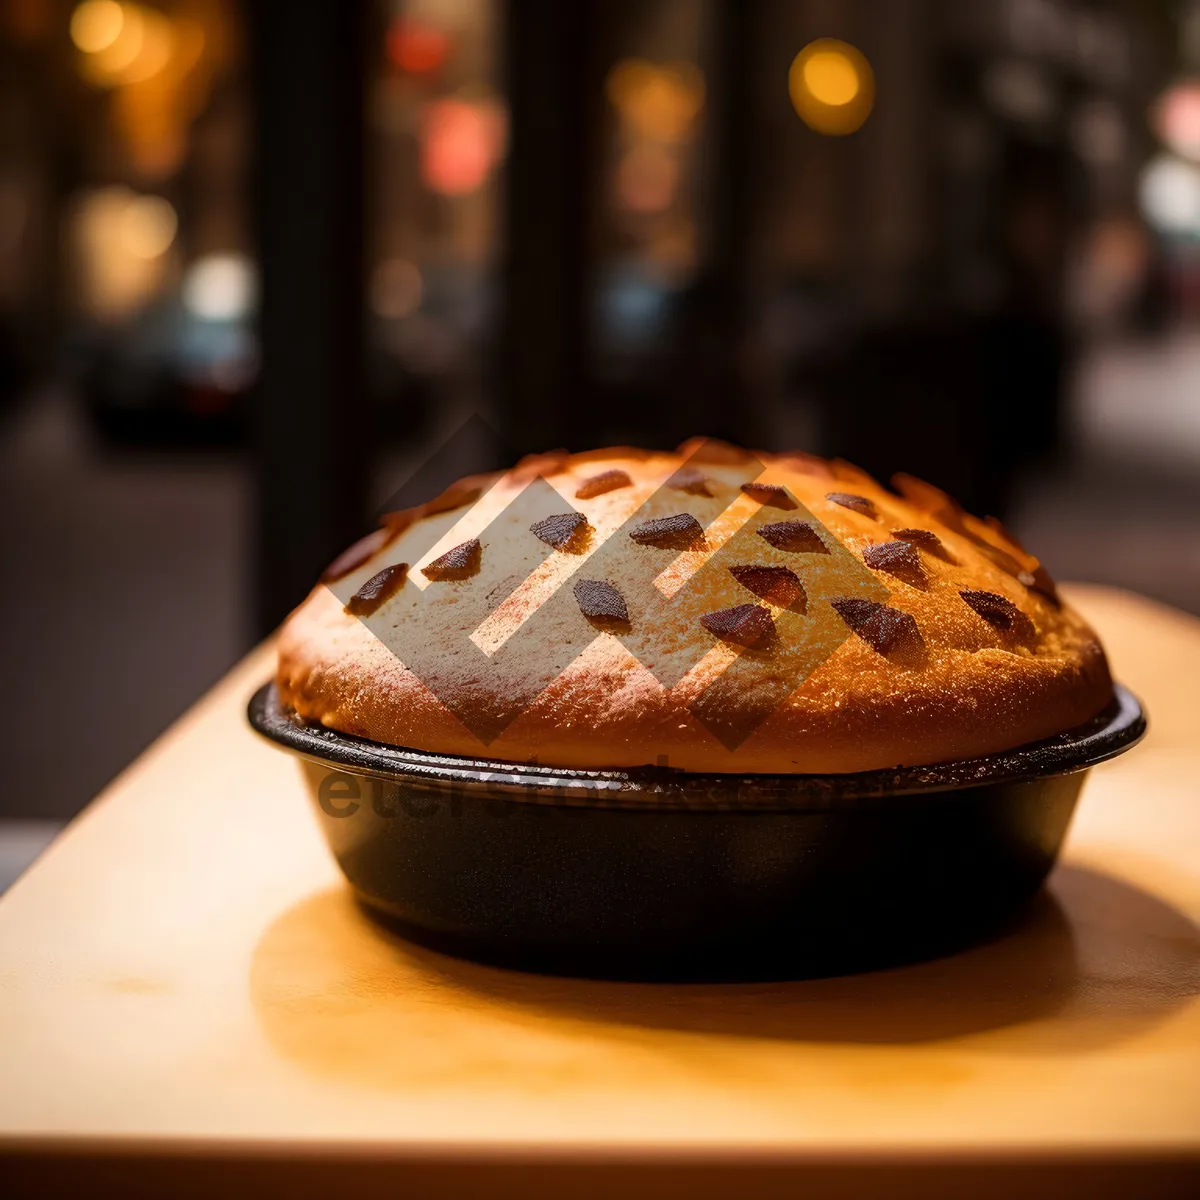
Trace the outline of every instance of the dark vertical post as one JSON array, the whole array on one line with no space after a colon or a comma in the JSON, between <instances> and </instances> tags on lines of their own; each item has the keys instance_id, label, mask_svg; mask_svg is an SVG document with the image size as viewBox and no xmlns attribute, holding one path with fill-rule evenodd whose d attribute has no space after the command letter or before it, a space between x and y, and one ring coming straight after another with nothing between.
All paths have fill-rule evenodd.
<instances>
[{"instance_id":1,"label":"dark vertical post","mask_svg":"<svg viewBox=\"0 0 1200 1200\"><path fill-rule=\"evenodd\" d=\"M750 185L754 165L751 150L754 134L754 30L756 22L753 4L727 3L716 0L712 6L711 31L712 44L709 131L709 181L711 201L711 236L709 246L709 270L738 292L744 310L744 283L750 247Z\"/></svg>"},{"instance_id":2,"label":"dark vertical post","mask_svg":"<svg viewBox=\"0 0 1200 1200\"><path fill-rule=\"evenodd\" d=\"M504 434L515 450L527 452L573 443L589 398L589 340L593 242L599 169L598 132L600 99L599 0L506 0L504 30L504 72L510 116L510 139L505 179L499 351L496 362L499 409Z\"/></svg>"},{"instance_id":3,"label":"dark vertical post","mask_svg":"<svg viewBox=\"0 0 1200 1200\"><path fill-rule=\"evenodd\" d=\"M254 0L248 5L257 131L255 151L258 250L262 281L260 332L263 369L254 402L252 435L256 473L255 620L259 633L268 632L303 596L329 558L361 532L366 513L368 449L371 443L363 394L364 106L366 67L367 4L362 0L292 7Z\"/></svg>"},{"instance_id":4,"label":"dark vertical post","mask_svg":"<svg viewBox=\"0 0 1200 1200\"><path fill-rule=\"evenodd\" d=\"M755 64L761 4L710 0L707 62L709 79L706 132L703 147L703 184L708 203L708 227L698 291L706 315L701 324L706 336L693 339L692 352L704 357L703 369L696 374L705 382L693 392L695 432L715 433L751 444L759 444L759 394L754 382L757 364L753 357L751 298L753 239L752 207L757 159L756 147Z\"/></svg>"}]
</instances>

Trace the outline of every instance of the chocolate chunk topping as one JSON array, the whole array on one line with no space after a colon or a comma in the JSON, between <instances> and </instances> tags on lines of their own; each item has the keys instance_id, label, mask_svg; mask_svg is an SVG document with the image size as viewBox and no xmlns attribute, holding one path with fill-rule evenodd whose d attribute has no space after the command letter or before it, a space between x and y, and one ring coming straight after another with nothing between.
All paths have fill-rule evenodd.
<instances>
[{"instance_id":1,"label":"chocolate chunk topping","mask_svg":"<svg viewBox=\"0 0 1200 1200\"><path fill-rule=\"evenodd\" d=\"M930 531L914 528L905 528L892 531L894 537L913 544L932 553L940 555L945 554L945 548L939 537Z\"/></svg>"},{"instance_id":2,"label":"chocolate chunk topping","mask_svg":"<svg viewBox=\"0 0 1200 1200\"><path fill-rule=\"evenodd\" d=\"M632 482L630 477L625 471L618 469L612 469L586 479L575 492L576 498L583 499L589 499L611 491L630 486Z\"/></svg>"},{"instance_id":3,"label":"chocolate chunk topping","mask_svg":"<svg viewBox=\"0 0 1200 1200\"><path fill-rule=\"evenodd\" d=\"M783 487L778 485L754 482L741 483L741 490L762 505L783 509L794 509L796 506Z\"/></svg>"},{"instance_id":4,"label":"chocolate chunk topping","mask_svg":"<svg viewBox=\"0 0 1200 1200\"><path fill-rule=\"evenodd\" d=\"M774 623L768 610L754 604L745 604L707 614L701 617L701 623L712 634L722 640L751 648L774 633Z\"/></svg>"},{"instance_id":5,"label":"chocolate chunk topping","mask_svg":"<svg viewBox=\"0 0 1200 1200\"><path fill-rule=\"evenodd\" d=\"M1000 534L1015 549L1019 549L1000 524L992 519L987 522L980 522L973 518L947 493L915 477L901 473L893 476L892 483L904 497L917 507L933 515L958 534L967 538L993 563L1014 577L1019 577L1022 570L1021 564L1010 554L981 535L972 525L990 527Z\"/></svg>"},{"instance_id":6,"label":"chocolate chunk topping","mask_svg":"<svg viewBox=\"0 0 1200 1200\"><path fill-rule=\"evenodd\" d=\"M326 569L321 577L322 582L333 582L347 575L365 563L391 540L393 533L389 528L384 527L375 530L360 539L338 555Z\"/></svg>"},{"instance_id":7,"label":"chocolate chunk topping","mask_svg":"<svg viewBox=\"0 0 1200 1200\"><path fill-rule=\"evenodd\" d=\"M839 492L832 492L825 495L827 499L837 504L872 518L877 518L878 514L876 506L870 499L854 494Z\"/></svg>"},{"instance_id":8,"label":"chocolate chunk topping","mask_svg":"<svg viewBox=\"0 0 1200 1200\"><path fill-rule=\"evenodd\" d=\"M729 567L730 572L739 583L755 594L780 607L788 607L807 600L805 590L799 577L790 569L780 566L742 565Z\"/></svg>"},{"instance_id":9,"label":"chocolate chunk topping","mask_svg":"<svg viewBox=\"0 0 1200 1200\"><path fill-rule=\"evenodd\" d=\"M674 516L652 520L640 524L630 531L629 535L635 542L660 548L681 550L701 547L703 540L703 529L695 517L689 514L679 514Z\"/></svg>"},{"instance_id":10,"label":"chocolate chunk topping","mask_svg":"<svg viewBox=\"0 0 1200 1200\"><path fill-rule=\"evenodd\" d=\"M574 584L573 592L580 609L584 616L595 621L628 622L629 618L626 603L620 592L609 581L581 579Z\"/></svg>"},{"instance_id":11,"label":"chocolate chunk topping","mask_svg":"<svg viewBox=\"0 0 1200 1200\"><path fill-rule=\"evenodd\" d=\"M709 490L707 476L692 466L684 466L677 471L666 481L669 487L696 495L711 496L713 492Z\"/></svg>"},{"instance_id":12,"label":"chocolate chunk topping","mask_svg":"<svg viewBox=\"0 0 1200 1200\"><path fill-rule=\"evenodd\" d=\"M532 525L530 529L539 539L557 549L562 550L567 549L589 525L586 519L582 514L572 512L550 516Z\"/></svg>"},{"instance_id":13,"label":"chocolate chunk topping","mask_svg":"<svg viewBox=\"0 0 1200 1200\"><path fill-rule=\"evenodd\" d=\"M904 540L894 540L867 546L863 552L863 561L874 570L885 571L906 582L912 583L916 586L924 586L928 580L918 552L915 546Z\"/></svg>"},{"instance_id":14,"label":"chocolate chunk topping","mask_svg":"<svg viewBox=\"0 0 1200 1200\"><path fill-rule=\"evenodd\" d=\"M861 598L840 598L831 600L831 604L848 627L881 655L915 653L924 649L924 641L912 616L887 605Z\"/></svg>"},{"instance_id":15,"label":"chocolate chunk topping","mask_svg":"<svg viewBox=\"0 0 1200 1200\"><path fill-rule=\"evenodd\" d=\"M1027 638L1035 634L1035 630L1029 619L1012 601L1000 595L982 590L966 589L960 591L960 595L967 605L997 630L1023 638Z\"/></svg>"},{"instance_id":16,"label":"chocolate chunk topping","mask_svg":"<svg viewBox=\"0 0 1200 1200\"><path fill-rule=\"evenodd\" d=\"M959 592L963 600L978 614L997 628L1006 629L1011 627L1015 615L1021 613L1016 605L1005 597L986 591L970 589L965 589Z\"/></svg>"},{"instance_id":17,"label":"chocolate chunk topping","mask_svg":"<svg viewBox=\"0 0 1200 1200\"><path fill-rule=\"evenodd\" d=\"M756 532L775 548L789 552L830 553L812 524L799 521L784 521L761 526Z\"/></svg>"},{"instance_id":18,"label":"chocolate chunk topping","mask_svg":"<svg viewBox=\"0 0 1200 1200\"><path fill-rule=\"evenodd\" d=\"M478 571L481 558L481 547L478 539L472 539L454 547L422 569L422 573L430 580L441 581L463 579Z\"/></svg>"},{"instance_id":19,"label":"chocolate chunk topping","mask_svg":"<svg viewBox=\"0 0 1200 1200\"><path fill-rule=\"evenodd\" d=\"M401 589L407 577L409 563L397 563L384 568L364 583L345 605L345 611L356 616L365 616L373 613Z\"/></svg>"}]
</instances>

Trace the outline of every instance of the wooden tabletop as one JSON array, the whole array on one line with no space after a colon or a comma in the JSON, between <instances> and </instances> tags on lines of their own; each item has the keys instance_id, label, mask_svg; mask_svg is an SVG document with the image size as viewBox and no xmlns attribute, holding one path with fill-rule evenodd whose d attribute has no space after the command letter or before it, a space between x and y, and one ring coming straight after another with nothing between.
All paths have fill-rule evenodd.
<instances>
[{"instance_id":1,"label":"wooden tabletop","mask_svg":"<svg viewBox=\"0 0 1200 1200\"><path fill-rule=\"evenodd\" d=\"M84 1179L136 1194L163 1187L198 1196L234 1184L259 1193L284 1180L294 1193L408 1194L575 1195L793 1195L800 1181L833 1195L936 1195L970 1184L974 1195L1075 1191L1147 1195L1200 1193L1200 621L1129 594L1076 585L1069 596L1100 628L1119 677L1145 700L1152 732L1136 751L1093 771L1048 896L1025 926L999 941L944 960L856 977L781 984L646 985L557 980L473 965L409 945L378 929L354 907L313 821L295 762L248 731L245 700L271 670L267 649L252 654L98 798L0 902L0 1180L13 1196Z\"/></svg>"}]
</instances>

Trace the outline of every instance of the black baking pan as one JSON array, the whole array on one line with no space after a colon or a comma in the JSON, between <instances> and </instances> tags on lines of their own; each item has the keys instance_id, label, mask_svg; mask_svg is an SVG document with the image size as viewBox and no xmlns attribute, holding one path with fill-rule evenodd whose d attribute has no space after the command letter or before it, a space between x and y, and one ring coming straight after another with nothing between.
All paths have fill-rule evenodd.
<instances>
[{"instance_id":1,"label":"black baking pan","mask_svg":"<svg viewBox=\"0 0 1200 1200\"><path fill-rule=\"evenodd\" d=\"M1118 685L1111 706L1085 725L1035 744L970 761L845 775L702 775L666 769L576 770L440 755L388 746L306 724L281 706L273 684L264 685L249 702L249 720L258 732L302 758L321 824L336 859L361 901L408 937L457 955L527 969L594 977L700 979L805 977L868 969L952 951L998 932L1017 917L1039 889L1058 853L1088 769L1134 745L1146 729L1137 698Z\"/></svg>"}]
</instances>

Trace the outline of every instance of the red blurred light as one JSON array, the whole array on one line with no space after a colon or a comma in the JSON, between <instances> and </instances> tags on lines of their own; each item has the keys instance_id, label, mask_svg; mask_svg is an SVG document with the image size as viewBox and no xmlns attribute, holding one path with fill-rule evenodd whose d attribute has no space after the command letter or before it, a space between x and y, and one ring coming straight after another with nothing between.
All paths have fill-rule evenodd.
<instances>
[{"instance_id":1,"label":"red blurred light","mask_svg":"<svg viewBox=\"0 0 1200 1200\"><path fill-rule=\"evenodd\" d=\"M500 154L503 138L502 123L498 113L491 108L460 100L447 99L431 102L423 113L421 143L421 179L430 190L443 195L456 196L467 195L481 187Z\"/></svg>"},{"instance_id":2,"label":"red blurred light","mask_svg":"<svg viewBox=\"0 0 1200 1200\"><path fill-rule=\"evenodd\" d=\"M431 26L421 24L405 18L397 18L391 25L386 36L386 52L391 62L402 70L412 74L425 74L435 71L445 62L450 50L450 40L447 34Z\"/></svg>"},{"instance_id":3,"label":"red blurred light","mask_svg":"<svg viewBox=\"0 0 1200 1200\"><path fill-rule=\"evenodd\" d=\"M1157 104L1156 125L1158 134L1171 150L1183 156L1200 162L1200 80L1190 80L1175 85L1164 93Z\"/></svg>"}]
</instances>

